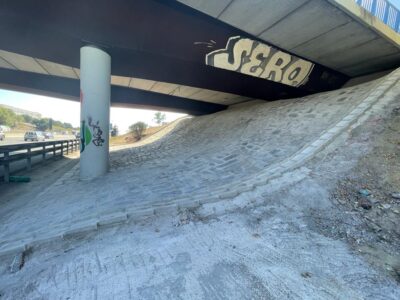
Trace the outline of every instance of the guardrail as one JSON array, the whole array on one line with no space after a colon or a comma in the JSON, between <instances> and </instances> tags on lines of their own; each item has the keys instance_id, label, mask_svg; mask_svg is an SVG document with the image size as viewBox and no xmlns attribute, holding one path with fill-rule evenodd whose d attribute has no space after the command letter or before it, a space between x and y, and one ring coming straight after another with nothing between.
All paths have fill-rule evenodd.
<instances>
[{"instance_id":1,"label":"guardrail","mask_svg":"<svg viewBox=\"0 0 400 300\"><path fill-rule=\"evenodd\" d=\"M0 166L4 166L4 181L9 183L10 171L10 163L23 160L26 160L26 169L30 171L32 164L32 157L38 156L42 156L42 161L46 161L46 154L51 153L53 154L52 157L56 157L57 155L62 156L66 153L72 152L80 148L80 139L71 139L69 140L64 140L50 141L30 143L16 144L0 146Z\"/></svg>"},{"instance_id":2,"label":"guardrail","mask_svg":"<svg viewBox=\"0 0 400 300\"><path fill-rule=\"evenodd\" d=\"M396 32L400 32L400 11L392 4L386 0L355 0L357 4L361 6L368 11L374 16L380 19L384 23L390 27Z\"/></svg>"}]
</instances>

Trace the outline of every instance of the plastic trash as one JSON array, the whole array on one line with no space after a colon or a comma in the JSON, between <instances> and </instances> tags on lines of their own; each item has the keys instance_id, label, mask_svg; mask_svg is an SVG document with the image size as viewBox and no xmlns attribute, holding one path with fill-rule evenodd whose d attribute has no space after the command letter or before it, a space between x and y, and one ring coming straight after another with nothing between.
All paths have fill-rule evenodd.
<instances>
[{"instance_id":1,"label":"plastic trash","mask_svg":"<svg viewBox=\"0 0 400 300\"><path fill-rule=\"evenodd\" d=\"M361 189L357 192L359 192L360 195L361 193L361 195L366 197L371 195L370 191L366 189Z\"/></svg>"},{"instance_id":2,"label":"plastic trash","mask_svg":"<svg viewBox=\"0 0 400 300\"><path fill-rule=\"evenodd\" d=\"M10 182L30 182L30 177L28 176L10 176L9 179Z\"/></svg>"}]
</instances>

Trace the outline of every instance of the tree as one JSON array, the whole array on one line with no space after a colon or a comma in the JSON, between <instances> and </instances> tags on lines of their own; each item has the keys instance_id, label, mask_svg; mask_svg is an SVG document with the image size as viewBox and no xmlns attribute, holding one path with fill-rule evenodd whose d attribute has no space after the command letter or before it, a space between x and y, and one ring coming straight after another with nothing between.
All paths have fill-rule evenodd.
<instances>
[{"instance_id":1,"label":"tree","mask_svg":"<svg viewBox=\"0 0 400 300\"><path fill-rule=\"evenodd\" d=\"M111 132L111 136L118 136L119 130L117 125L114 125L112 128Z\"/></svg>"},{"instance_id":2,"label":"tree","mask_svg":"<svg viewBox=\"0 0 400 300\"><path fill-rule=\"evenodd\" d=\"M129 128L130 132L132 132L135 137L139 140L143 137L144 131L146 130L147 126L147 124L141 121L131 125Z\"/></svg>"},{"instance_id":3,"label":"tree","mask_svg":"<svg viewBox=\"0 0 400 300\"><path fill-rule=\"evenodd\" d=\"M24 122L28 123L32 123L34 118L32 116L28 115L24 115L26 114L22 115L22 116L24 120Z\"/></svg>"},{"instance_id":4,"label":"tree","mask_svg":"<svg viewBox=\"0 0 400 300\"><path fill-rule=\"evenodd\" d=\"M71 129L74 127L69 123L64 122L63 124L62 122L62 127L66 128L67 129Z\"/></svg>"},{"instance_id":5,"label":"tree","mask_svg":"<svg viewBox=\"0 0 400 300\"><path fill-rule=\"evenodd\" d=\"M166 117L165 113L160 112L156 112L154 116L154 121L159 125L163 123L166 119Z\"/></svg>"},{"instance_id":6,"label":"tree","mask_svg":"<svg viewBox=\"0 0 400 300\"><path fill-rule=\"evenodd\" d=\"M14 127L15 126L17 121L18 121L18 117L12 110L2 107L0 107L0 123L1 125L5 125L10 127Z\"/></svg>"},{"instance_id":7,"label":"tree","mask_svg":"<svg viewBox=\"0 0 400 300\"><path fill-rule=\"evenodd\" d=\"M35 119L34 118L33 123L36 127L37 130L42 131L46 131L48 129L48 125L49 125L48 119Z\"/></svg>"}]
</instances>

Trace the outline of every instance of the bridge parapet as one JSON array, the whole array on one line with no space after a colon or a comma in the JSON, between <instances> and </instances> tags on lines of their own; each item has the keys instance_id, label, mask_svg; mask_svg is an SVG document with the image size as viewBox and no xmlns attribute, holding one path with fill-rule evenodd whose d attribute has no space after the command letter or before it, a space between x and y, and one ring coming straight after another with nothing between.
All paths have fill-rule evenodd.
<instances>
[{"instance_id":1,"label":"bridge parapet","mask_svg":"<svg viewBox=\"0 0 400 300\"><path fill-rule=\"evenodd\" d=\"M385 24L387 25L395 31L400 33L400 11L392 4L386 0L355 0L357 4L364 8L374 16L381 20Z\"/></svg>"}]
</instances>

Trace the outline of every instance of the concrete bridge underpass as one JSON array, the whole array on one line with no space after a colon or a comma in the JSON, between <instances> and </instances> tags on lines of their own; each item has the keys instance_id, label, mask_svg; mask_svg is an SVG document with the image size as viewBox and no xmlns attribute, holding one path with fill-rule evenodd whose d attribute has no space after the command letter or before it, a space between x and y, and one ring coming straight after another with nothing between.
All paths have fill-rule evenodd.
<instances>
[{"instance_id":1,"label":"concrete bridge underpass","mask_svg":"<svg viewBox=\"0 0 400 300\"><path fill-rule=\"evenodd\" d=\"M81 102L81 179L88 179L107 173L109 162L108 127L110 105L129 107L142 107L183 112L194 115L207 114L223 110L231 105L255 99L270 101L303 96L342 87L349 79L395 68L400 65L399 11L384 0L371 2L346 0L281 0L277 1L211 0L182 0L178 1L144 0L131 1L125 0L109 1L103 0L41 1L40 5L31 1L3 0L0 9L1 24L0 29L0 84L2 88L60 97Z\"/></svg>"}]
</instances>

